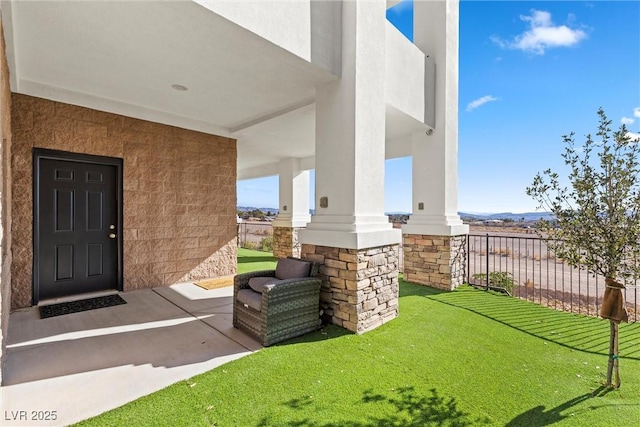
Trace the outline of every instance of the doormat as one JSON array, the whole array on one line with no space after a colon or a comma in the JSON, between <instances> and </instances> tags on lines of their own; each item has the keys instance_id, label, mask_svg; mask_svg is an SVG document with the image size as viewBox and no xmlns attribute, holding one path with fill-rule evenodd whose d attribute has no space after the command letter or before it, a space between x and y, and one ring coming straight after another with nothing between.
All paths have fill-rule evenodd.
<instances>
[{"instance_id":1,"label":"doormat","mask_svg":"<svg viewBox=\"0 0 640 427\"><path fill-rule=\"evenodd\" d=\"M41 319L52 317L85 311L125 304L127 302L118 295L108 295L106 296L98 297L82 300L60 303L39 307Z\"/></svg>"},{"instance_id":2,"label":"doormat","mask_svg":"<svg viewBox=\"0 0 640 427\"><path fill-rule=\"evenodd\" d=\"M208 290L216 289L225 287L229 286L233 286L234 282L234 274L229 276L224 276L216 278L210 279L201 280L194 283L198 286Z\"/></svg>"}]
</instances>

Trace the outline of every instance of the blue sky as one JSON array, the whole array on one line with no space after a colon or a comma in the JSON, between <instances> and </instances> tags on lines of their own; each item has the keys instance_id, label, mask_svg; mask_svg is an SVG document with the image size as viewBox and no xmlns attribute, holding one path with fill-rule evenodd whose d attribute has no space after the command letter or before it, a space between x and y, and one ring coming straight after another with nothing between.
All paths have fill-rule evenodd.
<instances>
[{"instance_id":1,"label":"blue sky","mask_svg":"<svg viewBox=\"0 0 640 427\"><path fill-rule=\"evenodd\" d=\"M461 0L460 5L459 134L458 147L458 208L465 212L527 212L536 210L537 204L524 193L536 173L549 167L561 173L565 170L560 155L563 151L562 135L575 131L577 143L581 144L586 134L596 132L598 107L603 107L615 130L624 122L632 133L640 134L640 1L481 1ZM411 158L387 160L385 175L385 212L411 211ZM278 177L238 182L238 205L278 207ZM412 31L412 1L405 1L388 11L388 17L410 40Z\"/></svg>"}]
</instances>

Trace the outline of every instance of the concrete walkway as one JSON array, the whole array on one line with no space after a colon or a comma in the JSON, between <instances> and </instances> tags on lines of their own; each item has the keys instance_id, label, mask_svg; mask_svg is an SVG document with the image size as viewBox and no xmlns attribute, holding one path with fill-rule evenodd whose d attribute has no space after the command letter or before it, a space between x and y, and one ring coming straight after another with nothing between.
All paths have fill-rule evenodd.
<instances>
[{"instance_id":1,"label":"concrete walkway","mask_svg":"<svg viewBox=\"0 0 640 427\"><path fill-rule=\"evenodd\" d=\"M53 426L70 424L96 415L163 388L173 383L184 380L260 349L261 345L232 326L232 287L207 291L191 283L119 294L128 304L44 319L40 319L37 307L15 312L10 315L6 364L4 370L5 384L2 388L0 426Z\"/></svg>"}]
</instances>

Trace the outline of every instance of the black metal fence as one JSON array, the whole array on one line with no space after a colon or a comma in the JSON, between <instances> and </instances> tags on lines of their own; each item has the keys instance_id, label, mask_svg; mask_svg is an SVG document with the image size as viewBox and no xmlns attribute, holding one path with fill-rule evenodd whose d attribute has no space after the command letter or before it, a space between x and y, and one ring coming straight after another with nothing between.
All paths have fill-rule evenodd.
<instances>
[{"instance_id":1,"label":"black metal fence","mask_svg":"<svg viewBox=\"0 0 640 427\"><path fill-rule=\"evenodd\" d=\"M517 237L509 235L469 234L467 244L467 281L474 286L481 286L505 291L516 297L531 301L555 309L594 316L598 315L605 287L604 277L590 274L583 270L569 266L549 249L543 240L537 237ZM625 301L630 321L638 321L638 286L630 286L624 292Z\"/></svg>"},{"instance_id":2,"label":"black metal fence","mask_svg":"<svg viewBox=\"0 0 640 427\"><path fill-rule=\"evenodd\" d=\"M273 228L270 222L251 223L245 222L237 224L238 246L241 247L269 251L273 250Z\"/></svg>"}]
</instances>

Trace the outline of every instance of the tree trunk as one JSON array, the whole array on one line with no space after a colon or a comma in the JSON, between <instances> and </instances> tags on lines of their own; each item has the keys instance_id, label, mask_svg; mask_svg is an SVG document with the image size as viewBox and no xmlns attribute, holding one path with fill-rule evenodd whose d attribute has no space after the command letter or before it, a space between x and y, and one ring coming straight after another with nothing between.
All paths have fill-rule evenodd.
<instances>
[{"instance_id":1,"label":"tree trunk","mask_svg":"<svg viewBox=\"0 0 640 427\"><path fill-rule=\"evenodd\" d=\"M610 324L610 336L609 357L607 373L606 384L607 387L619 388L620 386L619 366L618 335L619 324L611 319ZM615 383L614 385L613 378L615 373Z\"/></svg>"},{"instance_id":2,"label":"tree trunk","mask_svg":"<svg viewBox=\"0 0 640 427\"><path fill-rule=\"evenodd\" d=\"M614 335L615 333L614 342L614 363L615 385L614 383L615 388L619 388L621 383L619 373L619 348L618 350L619 334L618 332L619 328L619 324L614 322Z\"/></svg>"},{"instance_id":3,"label":"tree trunk","mask_svg":"<svg viewBox=\"0 0 640 427\"><path fill-rule=\"evenodd\" d=\"M607 371L606 384L607 388L612 386L612 381L614 366L614 361L613 356L614 358L615 336L615 323L612 321L610 321L610 334L609 351L609 355Z\"/></svg>"},{"instance_id":4,"label":"tree trunk","mask_svg":"<svg viewBox=\"0 0 640 427\"><path fill-rule=\"evenodd\" d=\"M609 356L606 383L606 387L620 388L619 366L618 337L619 323L622 321L628 322L628 317L624 305L622 290L625 286L612 279L606 278L606 287L600 313L601 317L610 320L610 335ZM612 380L615 372L615 384Z\"/></svg>"}]
</instances>

